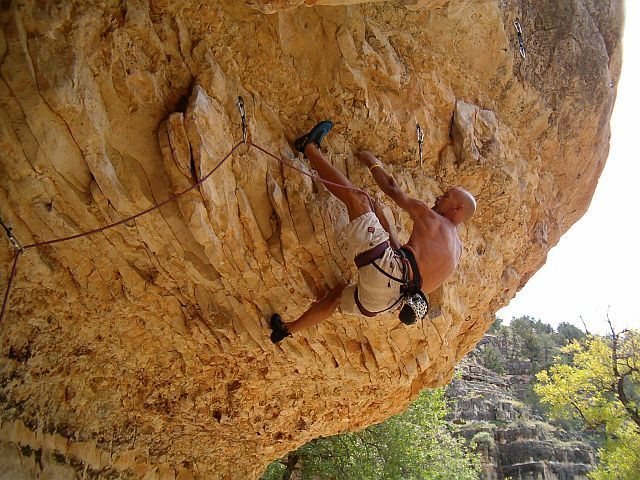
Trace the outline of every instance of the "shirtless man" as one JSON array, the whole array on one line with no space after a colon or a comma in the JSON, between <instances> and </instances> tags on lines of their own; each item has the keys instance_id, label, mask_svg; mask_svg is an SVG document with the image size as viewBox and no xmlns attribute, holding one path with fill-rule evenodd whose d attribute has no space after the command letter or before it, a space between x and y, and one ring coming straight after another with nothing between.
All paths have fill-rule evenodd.
<instances>
[{"instance_id":1,"label":"shirtless man","mask_svg":"<svg viewBox=\"0 0 640 480\"><path fill-rule=\"evenodd\" d=\"M470 193L461 187L453 187L437 198L433 208L429 208L425 202L407 195L384 169L382 163L369 151L360 151L355 156L369 169L380 189L401 208L408 212L414 223L412 233L406 245L401 245L377 202L372 205L367 196L359 192L327 184L328 190L346 205L349 222L339 234L338 241L348 258L354 258L358 267L358 284L347 285L342 281L322 299L314 304L294 322L285 323L277 313L271 317L271 341L276 343L296 332L314 325L329 317L339 305L342 313L369 316L393 309L405 298L403 292L408 282L418 282L416 291L424 300L425 306L411 309L411 301L406 302L400 313L400 320L409 325L426 314L426 296L444 283L457 267L463 249L455 227L471 218L475 211L476 201ZM325 159L319 148L320 142L332 127L332 122L325 121L317 125L309 133L296 141L295 147L307 157L322 179L337 184L353 188L351 182Z\"/></svg>"}]
</instances>

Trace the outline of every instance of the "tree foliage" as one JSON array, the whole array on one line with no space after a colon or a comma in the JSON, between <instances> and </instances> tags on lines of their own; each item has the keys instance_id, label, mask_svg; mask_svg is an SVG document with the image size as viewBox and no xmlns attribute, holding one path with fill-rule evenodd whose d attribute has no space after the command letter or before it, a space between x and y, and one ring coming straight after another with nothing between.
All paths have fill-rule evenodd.
<instances>
[{"instance_id":1,"label":"tree foliage","mask_svg":"<svg viewBox=\"0 0 640 480\"><path fill-rule=\"evenodd\" d=\"M452 435L444 418L447 412L444 389L424 390L416 401L403 413L359 432L348 433L314 440L291 453L284 459L271 465L262 478L266 480L279 480L288 478L289 472L294 469L299 470L302 478L370 480L381 479L411 479L442 480L454 478L461 480L478 479L481 464L478 456L469 452L464 440L456 438Z\"/></svg>"},{"instance_id":2,"label":"tree foliage","mask_svg":"<svg viewBox=\"0 0 640 480\"><path fill-rule=\"evenodd\" d=\"M504 320L499 317L494 317L494 321L493 322L490 326L487 332L491 334L495 334L499 333L502 328L504 323L503 321Z\"/></svg>"},{"instance_id":3,"label":"tree foliage","mask_svg":"<svg viewBox=\"0 0 640 480\"><path fill-rule=\"evenodd\" d=\"M557 331L556 338L558 343L563 346L568 344L575 340L579 341L585 339L586 335L582 330L570 323L566 322L562 322L557 326Z\"/></svg>"},{"instance_id":4,"label":"tree foliage","mask_svg":"<svg viewBox=\"0 0 640 480\"><path fill-rule=\"evenodd\" d=\"M575 339L583 338L585 334L579 329L571 324L564 322L559 325L556 333L552 326L537 319L527 316L515 318L506 326L500 318L496 318L488 332L500 337L505 348L501 351L485 351L485 357L483 361L486 367L503 374L505 365L515 362L529 361L531 373L535 373L550 366L560 353L560 347Z\"/></svg>"},{"instance_id":5,"label":"tree foliage","mask_svg":"<svg viewBox=\"0 0 640 480\"><path fill-rule=\"evenodd\" d=\"M576 419L590 429L599 429L604 433L606 440L600 452L600 465L591 477L598 480L614 480L637 479L640 466L640 331L615 332L612 327L612 334L607 337L589 337L582 343L574 340L561 350L572 359L571 363L557 364L537 375L538 383L535 390L543 402L549 406L551 415L560 418Z\"/></svg>"},{"instance_id":6,"label":"tree foliage","mask_svg":"<svg viewBox=\"0 0 640 480\"><path fill-rule=\"evenodd\" d=\"M499 374L503 374L505 371L505 361L500 350L492 346L488 346L484 348L482 355L482 362L485 367Z\"/></svg>"}]
</instances>

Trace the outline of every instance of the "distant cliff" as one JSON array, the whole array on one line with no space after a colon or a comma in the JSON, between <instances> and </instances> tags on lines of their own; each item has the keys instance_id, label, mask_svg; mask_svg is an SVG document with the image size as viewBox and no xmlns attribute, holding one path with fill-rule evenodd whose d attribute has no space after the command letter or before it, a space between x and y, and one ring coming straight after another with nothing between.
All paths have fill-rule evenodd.
<instances>
[{"instance_id":1,"label":"distant cliff","mask_svg":"<svg viewBox=\"0 0 640 480\"><path fill-rule=\"evenodd\" d=\"M535 380L533 374L538 370L522 351L526 349L523 338L517 335L501 336L487 334L479 343L460 363L457 376L447 388L447 395L452 401L450 420L460 427L460 433L483 455L483 471L482 480L525 479L536 480L587 480L587 474L596 466L596 450L580 436L546 422L536 410L535 394L531 393L530 384ZM494 355L494 351L509 352L503 357ZM502 373L487 368L488 363ZM500 363L501 357L508 361Z\"/></svg>"}]
</instances>

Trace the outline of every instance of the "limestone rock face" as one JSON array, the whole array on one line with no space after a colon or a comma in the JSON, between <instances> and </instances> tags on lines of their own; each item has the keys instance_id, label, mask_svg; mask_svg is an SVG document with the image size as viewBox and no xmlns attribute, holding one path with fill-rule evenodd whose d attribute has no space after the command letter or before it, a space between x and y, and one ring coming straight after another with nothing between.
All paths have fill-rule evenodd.
<instances>
[{"instance_id":1,"label":"limestone rock face","mask_svg":"<svg viewBox=\"0 0 640 480\"><path fill-rule=\"evenodd\" d=\"M406 328L393 313L370 319L339 315L274 347L268 339L267 320L274 311L291 320L342 278L354 278L355 268L336 246L336 231L348 221L344 207L321 185L248 145L241 145L206 182L158 210L95 235L27 251L22 257L0 333L1 462L17 477L69 478L75 471L101 478L252 478L271 460L317 436L362 428L403 410L421 389L449 382L456 362L481 338L498 307L503 306L544 262L548 251L587 208L608 153L609 123L621 61L622 0L338 2L283 0L40 2L29 0L0 5L0 213L24 244L76 234L123 219L187 189L213 168L243 139L236 98L244 97L250 141L309 172L309 164L291 150L290 141L320 120L331 118L336 124L323 146L330 160L358 186L383 200L370 175L352 156L357 149L372 149L408 193L429 203L448 186L462 184L477 196L479 208L474 220L458 231L465 247L457 274L430 297L433 307L429 321ZM408 215L386 201L402 241L412 228ZM0 249L1 287L6 287L13 252L6 242ZM416 122L426 131L423 163L418 158ZM514 21L521 23L527 58L520 56Z\"/></svg>"}]
</instances>

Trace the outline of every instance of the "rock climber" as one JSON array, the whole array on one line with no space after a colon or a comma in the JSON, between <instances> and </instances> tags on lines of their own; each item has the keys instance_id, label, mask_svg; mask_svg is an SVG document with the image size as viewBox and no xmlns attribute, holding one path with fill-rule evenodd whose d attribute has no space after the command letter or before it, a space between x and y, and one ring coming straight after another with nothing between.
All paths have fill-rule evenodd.
<instances>
[{"instance_id":1,"label":"rock climber","mask_svg":"<svg viewBox=\"0 0 640 480\"><path fill-rule=\"evenodd\" d=\"M404 245L400 244L379 203L354 187L344 175L329 163L320 151L320 143L334 125L331 121L323 121L294 142L294 147L305 155L322 179L331 183L326 184L329 191L345 204L350 222L337 234L338 243L348 259L353 257L358 269L358 278L355 284L338 283L325 297L315 303L295 321L285 323L279 314L273 314L270 320L272 342L277 343L294 333L317 324L331 315L339 305L342 313L369 317L401 306L399 317L402 322L409 325L426 316L428 309L427 295L443 284L456 268L462 252L462 245L457 234L457 226L471 218L476 208L476 202L472 194L460 187L451 188L436 198L435 204L431 209L421 200L410 197L397 184L394 179L385 169L381 161L368 151L360 151L355 155L369 170L380 189L401 208L408 212L414 223L409 241Z\"/></svg>"}]
</instances>

